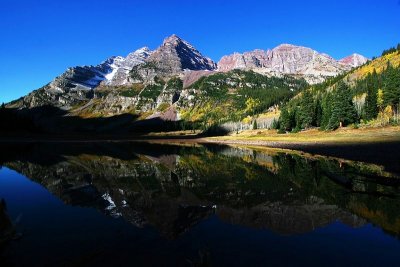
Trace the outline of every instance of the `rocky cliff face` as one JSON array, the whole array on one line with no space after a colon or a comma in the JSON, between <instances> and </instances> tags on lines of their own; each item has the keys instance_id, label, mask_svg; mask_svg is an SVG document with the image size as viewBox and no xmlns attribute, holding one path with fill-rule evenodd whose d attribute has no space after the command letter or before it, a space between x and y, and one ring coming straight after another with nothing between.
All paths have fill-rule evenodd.
<instances>
[{"instance_id":1,"label":"rocky cliff face","mask_svg":"<svg viewBox=\"0 0 400 267\"><path fill-rule=\"evenodd\" d=\"M262 50L255 50L250 52L246 52L242 54L236 53L222 57L218 64L218 71L229 71L235 69L250 69L268 67L268 63L271 57L271 51L269 50L266 51Z\"/></svg>"},{"instance_id":2,"label":"rocky cliff face","mask_svg":"<svg viewBox=\"0 0 400 267\"><path fill-rule=\"evenodd\" d=\"M212 70L216 69L216 64L212 60L208 58L203 56L196 48L187 42L183 40L176 35L172 35L164 40L163 44L148 58L147 62L153 62L157 63L160 68L168 70L172 73L178 73L184 70Z\"/></svg>"},{"instance_id":3,"label":"rocky cliff face","mask_svg":"<svg viewBox=\"0 0 400 267\"><path fill-rule=\"evenodd\" d=\"M67 92L71 90L88 89L92 89L98 86L102 81L106 79L107 75L112 72L116 65L120 65L123 59L122 57L111 57L100 64L96 66L84 66L72 67L49 83L49 89L62 92Z\"/></svg>"},{"instance_id":4,"label":"rocky cliff face","mask_svg":"<svg viewBox=\"0 0 400 267\"><path fill-rule=\"evenodd\" d=\"M181 74L188 71L214 70L218 67L212 60L204 56L192 45L175 35L172 35L164 40L162 45L153 52L146 60L146 64L139 65L132 69L131 74L131 82L134 83L136 82L151 81L157 76L164 77Z\"/></svg>"},{"instance_id":5,"label":"rocky cliff face","mask_svg":"<svg viewBox=\"0 0 400 267\"><path fill-rule=\"evenodd\" d=\"M338 61L328 55L320 53L307 47L296 46L288 44L283 44L271 50L255 50L250 52L246 52L242 54L236 53L232 55L222 57L218 64L218 70L223 71L229 71L235 69L246 69L253 70L260 73L268 74L278 76L284 74L295 75L304 77L310 83L315 83L323 81L327 77L332 77L365 63L367 59L359 55L354 55Z\"/></svg>"},{"instance_id":6,"label":"rocky cliff face","mask_svg":"<svg viewBox=\"0 0 400 267\"><path fill-rule=\"evenodd\" d=\"M117 86L126 84L129 76L129 71L135 66L144 63L147 58L152 54L148 47L143 47L131 53L125 58L120 56L112 57L108 59L96 66L80 66L67 69L67 71L54 79L49 85L50 89L58 91L68 92L72 89L78 90L81 89L92 89L97 87L101 84L112 86Z\"/></svg>"},{"instance_id":7,"label":"rocky cliff face","mask_svg":"<svg viewBox=\"0 0 400 267\"><path fill-rule=\"evenodd\" d=\"M351 55L340 60L339 62L353 67L357 67L362 65L366 63L368 60L367 58L361 55L355 53Z\"/></svg>"}]
</instances>

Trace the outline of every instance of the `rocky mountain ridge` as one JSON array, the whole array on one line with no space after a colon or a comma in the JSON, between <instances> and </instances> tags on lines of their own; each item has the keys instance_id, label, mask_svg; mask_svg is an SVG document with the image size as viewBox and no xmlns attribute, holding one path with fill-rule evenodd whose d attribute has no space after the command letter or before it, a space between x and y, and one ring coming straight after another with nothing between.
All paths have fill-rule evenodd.
<instances>
[{"instance_id":1,"label":"rocky mountain ridge","mask_svg":"<svg viewBox=\"0 0 400 267\"><path fill-rule=\"evenodd\" d=\"M209 58L205 57L192 45L175 34L166 38L160 47L153 51L146 47L141 48L131 53L126 57L118 56L111 57L96 66L80 66L69 68L47 85L47 90L53 90L61 92L66 92L76 89L93 89L101 85L110 86L116 86L129 85L136 82L151 81L156 75L168 77L176 75L196 77L196 80L203 75L193 75L192 72L217 71L225 72L235 69L253 70L258 73L276 76L281 76L286 74L304 77L310 83L320 82L329 77L342 73L365 63L368 59L358 54L351 55L340 60L336 60L328 55L318 52L309 48L287 44L283 44L271 50L262 50L258 49L241 54L235 53L231 55L223 56L217 64Z\"/></svg>"},{"instance_id":2,"label":"rocky mountain ridge","mask_svg":"<svg viewBox=\"0 0 400 267\"><path fill-rule=\"evenodd\" d=\"M223 57L218 64L202 55L193 45L175 35L166 38L158 48L152 51L147 47L140 48L124 57L120 56L111 57L97 66L86 66L70 68L47 85L23 97L8 104L7 108L28 109L50 106L60 109L65 116L74 116L82 119L89 118L109 117L128 113L139 119L157 119L177 121L182 118L200 127L207 127L212 124L207 114L217 112L212 118L220 123L232 120L241 120L250 114L246 102L249 97L259 102L257 112L262 112L288 98L308 86L306 80L311 84L339 74L365 62L365 57L353 55L338 62L327 55L319 53L309 48L285 44L271 50L259 50ZM53 125L52 129L61 129L59 123ZM40 126L49 124L47 118ZM52 115L45 112L40 117ZM64 118L58 118L59 121L64 123Z\"/></svg>"},{"instance_id":3,"label":"rocky mountain ridge","mask_svg":"<svg viewBox=\"0 0 400 267\"><path fill-rule=\"evenodd\" d=\"M222 57L218 64L218 71L229 71L235 69L241 69L252 70L259 73L279 76L284 74L300 76L304 78L310 83L318 83L324 81L326 78L334 76L350 70L367 62L368 59L360 55L355 54L340 60L336 60L326 54L321 53L306 47L297 46L289 44L282 44L271 50L255 50L241 54L237 53Z\"/></svg>"}]
</instances>

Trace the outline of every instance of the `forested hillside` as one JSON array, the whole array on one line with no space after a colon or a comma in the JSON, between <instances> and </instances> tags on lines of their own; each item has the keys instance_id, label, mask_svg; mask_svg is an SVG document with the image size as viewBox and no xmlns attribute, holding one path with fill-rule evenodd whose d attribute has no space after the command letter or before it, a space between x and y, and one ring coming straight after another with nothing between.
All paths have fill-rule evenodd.
<instances>
[{"instance_id":1,"label":"forested hillside","mask_svg":"<svg viewBox=\"0 0 400 267\"><path fill-rule=\"evenodd\" d=\"M378 126L390 124L398 124L400 108L399 104L400 98L400 45L396 48L392 48L383 52L381 57L375 59L356 69L345 75L338 76L318 85L312 87L293 98L287 104L282 107L280 119L275 126L280 132L297 131L313 127L319 127L324 130L332 130L343 126L354 125L354 127L364 126Z\"/></svg>"},{"instance_id":2,"label":"forested hillside","mask_svg":"<svg viewBox=\"0 0 400 267\"><path fill-rule=\"evenodd\" d=\"M281 78L275 77L269 77L250 71L234 70L226 73L218 73L207 77L203 77L187 89L184 93L193 94L193 97L182 98L178 103L183 121L194 123L204 129L229 121L240 121L249 116L253 116L266 111L271 107L285 102L309 86L304 79L297 79L290 76L285 76ZM189 102L187 99L193 99Z\"/></svg>"}]
</instances>

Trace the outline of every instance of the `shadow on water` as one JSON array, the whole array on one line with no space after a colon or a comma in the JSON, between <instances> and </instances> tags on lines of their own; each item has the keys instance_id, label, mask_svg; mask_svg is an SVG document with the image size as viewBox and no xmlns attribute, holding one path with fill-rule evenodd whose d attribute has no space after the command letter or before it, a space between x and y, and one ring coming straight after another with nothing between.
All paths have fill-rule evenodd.
<instances>
[{"instance_id":1,"label":"shadow on water","mask_svg":"<svg viewBox=\"0 0 400 267\"><path fill-rule=\"evenodd\" d=\"M41 185L68 205L94 208L111 217L120 218L134 226L141 228L150 226L170 242L192 232L201 222L219 220L227 224L256 229L266 229L280 235L291 235L306 234L339 221L353 229L372 223L390 235L398 238L400 234L400 176L389 172L377 165L289 153L277 150L264 152L227 146L189 144L184 146L127 142L123 143L85 143L1 145L0 149L8 153L1 153L0 164L21 174ZM200 259L207 260L207 250Z\"/></svg>"}]
</instances>

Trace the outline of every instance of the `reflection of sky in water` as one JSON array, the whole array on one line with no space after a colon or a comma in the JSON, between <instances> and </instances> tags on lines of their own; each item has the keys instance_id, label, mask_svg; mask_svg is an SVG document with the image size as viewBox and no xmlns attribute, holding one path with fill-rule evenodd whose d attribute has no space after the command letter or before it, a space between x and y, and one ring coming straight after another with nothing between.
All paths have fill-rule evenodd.
<instances>
[{"instance_id":1,"label":"reflection of sky in water","mask_svg":"<svg viewBox=\"0 0 400 267\"><path fill-rule=\"evenodd\" d=\"M0 197L4 198L7 202L8 209L10 213L16 210L21 210L25 213L31 213L36 214L49 207L49 205L53 207L58 204L61 205L60 201L49 193L47 191L44 187L27 179L22 175L19 174L15 171L9 169L4 166L0 171Z\"/></svg>"},{"instance_id":2,"label":"reflection of sky in water","mask_svg":"<svg viewBox=\"0 0 400 267\"><path fill-rule=\"evenodd\" d=\"M190 262L196 264L210 261L215 265L294 265L374 265L392 265L399 261L400 242L393 237L385 233L378 227L367 223L355 228L337 221L332 222L307 233L288 235L281 235L264 228L256 229L238 224L230 224L226 219L220 218L218 212L205 217L174 239L167 238L159 234L156 224L142 228L137 228L122 218L114 218L103 214L97 209L66 205L42 186L31 181L21 174L4 167L0 171L0 197L6 200L10 217L13 221L18 220L17 228L23 235L21 240L13 242L6 248L4 259L21 264L28 264L35 262L39 266L46 263L55 264L86 262L99 266L122 263L144 265L169 265L174 266ZM268 168L272 160L269 156L255 155L256 162L263 161ZM163 216L157 213L152 216Z\"/></svg>"}]
</instances>

